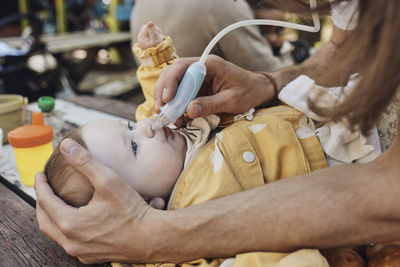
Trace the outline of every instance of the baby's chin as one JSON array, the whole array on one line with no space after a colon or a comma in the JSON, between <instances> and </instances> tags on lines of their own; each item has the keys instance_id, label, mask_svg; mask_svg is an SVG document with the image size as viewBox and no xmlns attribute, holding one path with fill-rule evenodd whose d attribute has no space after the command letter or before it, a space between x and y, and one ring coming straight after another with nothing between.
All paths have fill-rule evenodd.
<instances>
[{"instance_id":1,"label":"baby's chin","mask_svg":"<svg viewBox=\"0 0 400 267\"><path fill-rule=\"evenodd\" d=\"M179 174L174 178L163 178L163 183L160 182L162 181L153 181L152 184L142 184L141 189L137 188L137 189L131 185L134 190L140 195L141 195L144 200L149 203L152 199L159 198L166 200L168 199L172 192L176 182L179 176Z\"/></svg>"}]
</instances>

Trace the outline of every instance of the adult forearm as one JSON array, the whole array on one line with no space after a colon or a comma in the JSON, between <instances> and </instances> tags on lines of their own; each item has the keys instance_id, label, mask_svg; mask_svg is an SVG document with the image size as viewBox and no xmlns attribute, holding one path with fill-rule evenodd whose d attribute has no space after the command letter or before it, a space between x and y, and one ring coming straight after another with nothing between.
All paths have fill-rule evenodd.
<instances>
[{"instance_id":1,"label":"adult forearm","mask_svg":"<svg viewBox=\"0 0 400 267\"><path fill-rule=\"evenodd\" d=\"M348 76L353 73L351 69L346 70L342 69L342 77L335 77L327 74L334 66L331 65L332 60L340 48L344 43L351 31L345 31L334 26L330 40L326 43L314 54L308 59L301 64L282 69L271 74L276 80L279 89L281 89L288 83L300 75L304 74L315 80L317 84L329 87L342 85L343 80L340 79Z\"/></svg>"},{"instance_id":2,"label":"adult forearm","mask_svg":"<svg viewBox=\"0 0 400 267\"><path fill-rule=\"evenodd\" d=\"M329 75L325 75L329 68L330 61L333 57L336 51L337 47L334 43L328 42L321 47L317 52L304 62L299 65L294 65L280 70L271 74L275 79L277 83L279 90L283 88L287 84L299 76L303 74L308 76L315 80L319 85L328 86L337 86L340 81L336 79L332 79Z\"/></svg>"},{"instance_id":3,"label":"adult forearm","mask_svg":"<svg viewBox=\"0 0 400 267\"><path fill-rule=\"evenodd\" d=\"M159 211L155 229L153 246L158 249L150 257L151 261L163 261L178 262L203 257L218 257L231 256L241 252L252 251L285 251L307 247L325 248L335 246L362 244L400 237L392 234L400 232L399 211L392 210L399 194L399 182L386 172L387 163L383 160L367 165L348 165L330 168L299 177L284 180L206 203L175 211Z\"/></svg>"}]
</instances>

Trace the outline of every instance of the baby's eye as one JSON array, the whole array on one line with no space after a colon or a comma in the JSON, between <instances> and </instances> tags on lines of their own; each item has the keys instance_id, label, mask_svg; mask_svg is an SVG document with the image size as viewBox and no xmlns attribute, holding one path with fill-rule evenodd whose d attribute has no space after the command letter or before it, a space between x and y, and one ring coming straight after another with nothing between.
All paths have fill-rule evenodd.
<instances>
[{"instance_id":1,"label":"baby's eye","mask_svg":"<svg viewBox=\"0 0 400 267\"><path fill-rule=\"evenodd\" d=\"M132 141L131 142L131 143L134 154L136 154L138 146L136 142Z\"/></svg>"}]
</instances>

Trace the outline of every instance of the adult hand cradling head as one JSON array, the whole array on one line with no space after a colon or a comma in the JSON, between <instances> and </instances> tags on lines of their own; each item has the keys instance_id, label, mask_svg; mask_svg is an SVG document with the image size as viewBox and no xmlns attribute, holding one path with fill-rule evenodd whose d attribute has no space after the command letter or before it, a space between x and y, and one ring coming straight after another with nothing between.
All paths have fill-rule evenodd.
<instances>
[{"instance_id":1,"label":"adult hand cradling head","mask_svg":"<svg viewBox=\"0 0 400 267\"><path fill-rule=\"evenodd\" d=\"M89 152L71 139L67 139L62 142L61 149L65 160L84 176L88 178L95 191L92 199L88 205L77 208L72 207L68 205L55 195L50 187L46 182L46 177L41 173L37 173L35 181L35 189L37 196L36 214L40 230L52 239L57 241L69 254L77 257L84 263L103 262L113 259L120 261L124 261L128 259L127 255L133 256L140 261L147 261L147 252L145 248L151 247L150 240L147 235L151 234L147 228L151 224L153 209L120 177L115 172L99 163ZM132 239L137 241L137 249L131 249L126 246ZM97 173L102 173L101 177ZM145 224L146 229L142 228Z\"/></svg>"}]
</instances>

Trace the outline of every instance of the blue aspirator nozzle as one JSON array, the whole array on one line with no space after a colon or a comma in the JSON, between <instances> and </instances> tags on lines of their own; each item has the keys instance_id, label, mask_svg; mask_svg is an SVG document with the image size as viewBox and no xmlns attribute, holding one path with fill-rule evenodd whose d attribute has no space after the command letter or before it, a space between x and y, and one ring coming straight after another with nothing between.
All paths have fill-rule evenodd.
<instances>
[{"instance_id":1,"label":"blue aspirator nozzle","mask_svg":"<svg viewBox=\"0 0 400 267\"><path fill-rule=\"evenodd\" d=\"M152 126L152 129L155 130L159 129L172 122L174 122L181 116L185 113L187 106L196 96L199 90L206 75L206 68L204 64L200 62L193 62L189 67L185 73L178 87L176 95L174 99L165 105L161 107L161 113L157 116L156 121Z\"/></svg>"}]
</instances>

